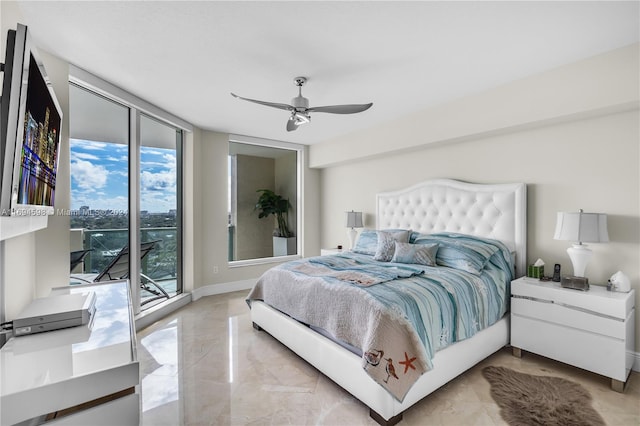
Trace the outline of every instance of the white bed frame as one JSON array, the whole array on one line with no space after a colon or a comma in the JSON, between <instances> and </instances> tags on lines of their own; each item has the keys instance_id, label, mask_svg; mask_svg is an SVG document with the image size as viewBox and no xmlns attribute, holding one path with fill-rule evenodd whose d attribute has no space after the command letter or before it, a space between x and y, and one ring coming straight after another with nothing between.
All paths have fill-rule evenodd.
<instances>
[{"instance_id":1,"label":"white bed frame","mask_svg":"<svg viewBox=\"0 0 640 426\"><path fill-rule=\"evenodd\" d=\"M292 350L369 407L371 416L380 424L393 425L401 420L403 412L426 396L509 343L509 328L508 315L490 327L463 341L454 344L436 353L433 362L434 368L421 376L409 391L403 402L399 402L369 376L362 367L362 361L360 357L262 302L253 301L251 305L252 320L256 329L263 329ZM524 274L526 262L526 184L472 184L452 180L440 179L418 184L403 190L377 194L377 229L398 228L427 233L450 231L501 240L515 253L516 265L516 277Z\"/></svg>"}]
</instances>

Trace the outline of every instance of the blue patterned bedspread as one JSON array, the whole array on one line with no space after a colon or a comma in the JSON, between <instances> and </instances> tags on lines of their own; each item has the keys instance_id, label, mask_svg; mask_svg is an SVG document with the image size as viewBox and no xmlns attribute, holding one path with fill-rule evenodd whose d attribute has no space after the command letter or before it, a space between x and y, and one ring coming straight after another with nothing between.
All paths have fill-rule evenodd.
<instances>
[{"instance_id":1,"label":"blue patterned bedspread","mask_svg":"<svg viewBox=\"0 0 640 426\"><path fill-rule=\"evenodd\" d=\"M503 244L493 240L477 239L488 250L485 254L489 260L479 274L451 267L377 262L371 256L347 252L341 254L297 260L280 265L266 272L248 296L247 301L260 300L302 322L324 329L336 338L362 350L363 366L374 379L401 401L420 375L432 368L432 360L436 352L450 344L470 337L499 320L508 309L509 284L511 280L513 267L509 251ZM429 241L440 240L443 248L452 243L454 247L474 245L475 237L464 236L464 241L456 234L429 235Z\"/></svg>"}]
</instances>

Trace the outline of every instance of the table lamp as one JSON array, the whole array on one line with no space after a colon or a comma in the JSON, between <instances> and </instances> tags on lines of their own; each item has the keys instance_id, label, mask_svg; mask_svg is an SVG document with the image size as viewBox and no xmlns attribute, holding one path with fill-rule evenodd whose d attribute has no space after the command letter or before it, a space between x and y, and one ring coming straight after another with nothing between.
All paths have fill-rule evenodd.
<instances>
[{"instance_id":1,"label":"table lamp","mask_svg":"<svg viewBox=\"0 0 640 426\"><path fill-rule=\"evenodd\" d=\"M607 227L607 218L606 214L598 213L585 213L581 208L578 212L558 212L554 239L558 240L573 241L573 245L566 250L572 262L574 275L578 277L585 277L585 271L588 263L592 255L592 251L584 242L594 243L609 242Z\"/></svg>"},{"instance_id":2,"label":"table lamp","mask_svg":"<svg viewBox=\"0 0 640 426\"><path fill-rule=\"evenodd\" d=\"M346 227L349 228L347 232L348 238L349 236L350 245L349 249L352 250L355 244L355 240L357 235L355 228L363 228L362 212L357 212L353 211L346 212Z\"/></svg>"}]
</instances>

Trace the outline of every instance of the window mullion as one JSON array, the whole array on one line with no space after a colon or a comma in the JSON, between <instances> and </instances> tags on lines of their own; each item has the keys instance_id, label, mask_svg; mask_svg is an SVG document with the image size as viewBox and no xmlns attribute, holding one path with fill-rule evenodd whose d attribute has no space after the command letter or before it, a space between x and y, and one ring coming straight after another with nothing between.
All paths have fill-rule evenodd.
<instances>
[{"instance_id":1,"label":"window mullion","mask_svg":"<svg viewBox=\"0 0 640 426\"><path fill-rule=\"evenodd\" d=\"M129 230L129 251L130 279L132 296L135 314L139 314L141 309L140 286L140 274L141 270L140 253L140 183L139 179L140 159L140 113L136 108L130 108L130 132L129 155Z\"/></svg>"}]
</instances>

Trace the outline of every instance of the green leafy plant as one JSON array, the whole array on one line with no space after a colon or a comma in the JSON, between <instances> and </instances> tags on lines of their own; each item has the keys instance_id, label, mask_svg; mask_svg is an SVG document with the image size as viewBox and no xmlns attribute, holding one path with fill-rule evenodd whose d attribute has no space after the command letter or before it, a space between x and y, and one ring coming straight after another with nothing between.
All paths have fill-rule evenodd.
<instances>
[{"instance_id":1,"label":"green leafy plant","mask_svg":"<svg viewBox=\"0 0 640 426\"><path fill-rule=\"evenodd\" d=\"M287 217L288 211L291 205L288 199L286 199L270 190L266 189L256 190L261 194L255 206L255 210L259 210L259 218L265 218L275 214L277 222L277 227L274 231L274 236L283 237L291 237L294 235L288 230Z\"/></svg>"}]
</instances>

